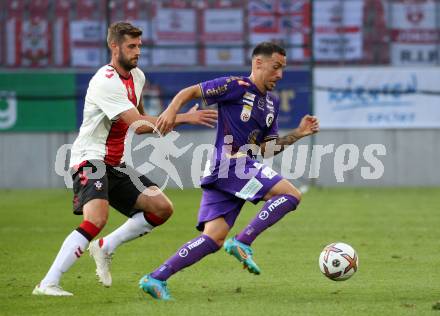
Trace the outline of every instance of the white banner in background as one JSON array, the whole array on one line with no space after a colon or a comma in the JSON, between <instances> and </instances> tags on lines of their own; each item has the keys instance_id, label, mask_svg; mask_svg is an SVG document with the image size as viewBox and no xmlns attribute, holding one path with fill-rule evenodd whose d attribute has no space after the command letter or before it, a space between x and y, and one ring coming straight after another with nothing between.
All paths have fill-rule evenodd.
<instances>
[{"instance_id":1,"label":"white banner in background","mask_svg":"<svg viewBox=\"0 0 440 316\"><path fill-rule=\"evenodd\" d=\"M440 78L440 69L432 68L356 68L316 68L314 74L314 88L315 112L320 120L321 128L333 128L337 129L354 128L440 128L440 94L424 93L422 92L440 92L439 84Z\"/></svg>"},{"instance_id":2,"label":"white banner in background","mask_svg":"<svg viewBox=\"0 0 440 316\"><path fill-rule=\"evenodd\" d=\"M391 5L390 19L391 21L391 60L394 65L437 65L440 58L437 45L440 39L440 31L436 19L436 4L434 0L418 1L414 0L410 1L401 1L394 1Z\"/></svg>"},{"instance_id":3,"label":"white banner in background","mask_svg":"<svg viewBox=\"0 0 440 316\"><path fill-rule=\"evenodd\" d=\"M207 48L205 50L205 65L244 65L244 50L243 46L244 42L243 25L243 9L229 8L231 9L206 9L203 16L204 30L202 37ZM224 47L211 47L217 44L226 46Z\"/></svg>"},{"instance_id":4,"label":"white banner in background","mask_svg":"<svg viewBox=\"0 0 440 316\"><path fill-rule=\"evenodd\" d=\"M313 2L314 6L313 20L315 29L314 44L315 58L318 60L353 60L362 58L362 36L363 8L364 0L342 1L336 1L318 0Z\"/></svg>"},{"instance_id":5,"label":"white banner in background","mask_svg":"<svg viewBox=\"0 0 440 316\"><path fill-rule=\"evenodd\" d=\"M174 9L158 8L157 14L153 20L153 39L159 43L167 43L171 44L180 43L195 43L196 37L196 13L194 9Z\"/></svg>"},{"instance_id":6,"label":"white banner in background","mask_svg":"<svg viewBox=\"0 0 440 316\"><path fill-rule=\"evenodd\" d=\"M106 27L104 21L94 20L78 20L70 22L71 57L72 66L87 67L95 67L100 65L104 62L106 55L106 47L105 43L106 35Z\"/></svg>"}]
</instances>

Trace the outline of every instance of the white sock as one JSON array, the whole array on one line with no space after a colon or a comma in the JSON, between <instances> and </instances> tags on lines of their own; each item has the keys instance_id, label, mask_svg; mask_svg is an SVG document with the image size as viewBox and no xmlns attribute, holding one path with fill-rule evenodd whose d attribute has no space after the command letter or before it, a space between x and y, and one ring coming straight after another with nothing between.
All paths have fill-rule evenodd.
<instances>
[{"instance_id":1,"label":"white sock","mask_svg":"<svg viewBox=\"0 0 440 316\"><path fill-rule=\"evenodd\" d=\"M70 234L69 234L62 244L61 248L48 272L42 281L41 280L40 286L43 287L49 284L54 284L58 285L60 281L62 274L66 272L82 254L86 249L89 243L89 242L82 234L75 230Z\"/></svg>"},{"instance_id":2,"label":"white sock","mask_svg":"<svg viewBox=\"0 0 440 316\"><path fill-rule=\"evenodd\" d=\"M118 246L125 242L129 241L142 236L147 233L151 232L153 226L145 220L143 212L139 212L134 215L130 218L123 224L114 231L108 235L102 238L102 244L101 248L108 254L112 254Z\"/></svg>"}]
</instances>

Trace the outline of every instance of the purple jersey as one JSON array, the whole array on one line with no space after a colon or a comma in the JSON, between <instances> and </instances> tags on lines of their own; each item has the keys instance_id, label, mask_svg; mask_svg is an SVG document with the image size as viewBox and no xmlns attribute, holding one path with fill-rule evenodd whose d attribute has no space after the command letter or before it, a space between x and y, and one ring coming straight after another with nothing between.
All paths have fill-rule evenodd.
<instances>
[{"instance_id":1,"label":"purple jersey","mask_svg":"<svg viewBox=\"0 0 440 316\"><path fill-rule=\"evenodd\" d=\"M253 144L259 145L264 142L278 137L278 126L277 121L279 109L279 99L273 94L269 92L265 94L261 93L248 77L224 77L204 82L200 84L203 100L206 105L218 104L218 124L215 144L216 152L214 157L215 161L211 161L211 175L202 179L202 184L214 181L218 174L219 161L223 159L229 159L239 152L246 154L251 158L254 155L242 145ZM228 147L231 149L223 150ZM245 84L249 82L249 86Z\"/></svg>"},{"instance_id":2,"label":"purple jersey","mask_svg":"<svg viewBox=\"0 0 440 316\"><path fill-rule=\"evenodd\" d=\"M224 143L225 136L232 135L232 154L238 152L240 147L246 144L259 144L270 139L277 138L278 132L277 118L279 109L279 100L271 93L262 94L249 78L245 77L224 77L204 82L200 84L203 100L206 105L218 103L218 126L215 146L218 152L220 152ZM244 82L250 83L250 86L246 86Z\"/></svg>"}]
</instances>

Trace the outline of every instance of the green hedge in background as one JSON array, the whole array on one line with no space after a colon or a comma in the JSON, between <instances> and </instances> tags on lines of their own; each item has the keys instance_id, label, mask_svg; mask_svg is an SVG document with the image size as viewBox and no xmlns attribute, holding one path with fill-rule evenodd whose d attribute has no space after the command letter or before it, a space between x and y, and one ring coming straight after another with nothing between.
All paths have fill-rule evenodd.
<instances>
[{"instance_id":1,"label":"green hedge in background","mask_svg":"<svg viewBox=\"0 0 440 316\"><path fill-rule=\"evenodd\" d=\"M76 108L75 91L76 87L75 80L75 74L39 73L0 73L0 132L5 131L29 132L72 131L76 130Z\"/></svg>"}]
</instances>

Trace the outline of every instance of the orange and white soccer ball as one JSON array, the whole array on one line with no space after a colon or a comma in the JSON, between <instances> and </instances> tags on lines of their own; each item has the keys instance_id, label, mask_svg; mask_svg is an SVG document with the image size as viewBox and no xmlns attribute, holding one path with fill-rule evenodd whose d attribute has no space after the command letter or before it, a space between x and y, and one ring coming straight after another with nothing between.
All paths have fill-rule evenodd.
<instances>
[{"instance_id":1,"label":"orange and white soccer ball","mask_svg":"<svg viewBox=\"0 0 440 316\"><path fill-rule=\"evenodd\" d=\"M332 280L337 281L341 281L349 279L358 269L358 257L356 251L349 245L345 243L340 242L336 242L328 245L324 248L319 257L319 266L322 273L327 277Z\"/></svg>"}]
</instances>

